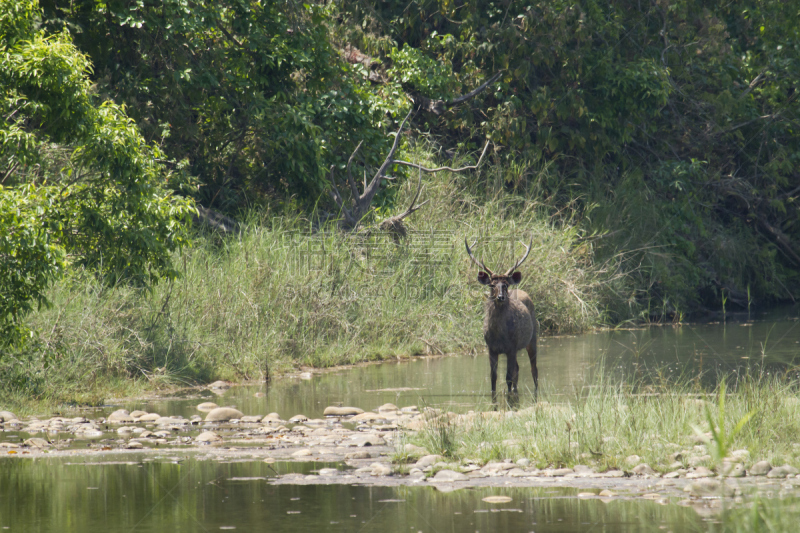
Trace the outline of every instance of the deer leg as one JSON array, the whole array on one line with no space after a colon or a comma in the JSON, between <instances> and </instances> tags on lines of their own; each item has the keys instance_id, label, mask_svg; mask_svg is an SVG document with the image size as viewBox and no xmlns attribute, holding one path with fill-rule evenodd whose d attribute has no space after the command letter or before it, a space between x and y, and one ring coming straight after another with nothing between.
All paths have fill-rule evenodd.
<instances>
[{"instance_id":1,"label":"deer leg","mask_svg":"<svg viewBox=\"0 0 800 533\"><path fill-rule=\"evenodd\" d=\"M499 353L495 353L489 352L490 366L491 388L493 396L495 396L496 392L497 371L498 367Z\"/></svg>"},{"instance_id":2,"label":"deer leg","mask_svg":"<svg viewBox=\"0 0 800 533\"><path fill-rule=\"evenodd\" d=\"M516 355L507 354L507 371L506 380L509 393L516 392L517 390L517 386L519 370L519 366L517 360Z\"/></svg>"},{"instance_id":3,"label":"deer leg","mask_svg":"<svg viewBox=\"0 0 800 533\"><path fill-rule=\"evenodd\" d=\"M534 338L529 344L526 349L527 350L531 365L531 371L535 387L535 390L538 390L538 377L537 358L537 354L536 339Z\"/></svg>"}]
</instances>

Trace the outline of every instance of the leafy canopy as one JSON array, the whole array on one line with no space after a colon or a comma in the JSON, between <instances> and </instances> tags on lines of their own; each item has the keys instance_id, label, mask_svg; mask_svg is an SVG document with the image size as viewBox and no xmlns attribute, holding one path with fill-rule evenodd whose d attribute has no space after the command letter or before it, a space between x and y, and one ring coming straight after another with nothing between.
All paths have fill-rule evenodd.
<instances>
[{"instance_id":1,"label":"leafy canopy","mask_svg":"<svg viewBox=\"0 0 800 533\"><path fill-rule=\"evenodd\" d=\"M87 57L77 51L67 30L47 37L37 26L40 14L35 0L0 0L0 195L0 344L18 343L26 332L21 318L36 305L46 304L46 288L70 264L94 269L110 286L122 281L144 285L178 275L171 263L171 253L187 243L185 219L193 210L191 201L169 194L162 186L169 176L160 160L164 157L159 149L146 143L122 107L109 101L99 102L89 80L91 65Z\"/></svg>"}]
</instances>

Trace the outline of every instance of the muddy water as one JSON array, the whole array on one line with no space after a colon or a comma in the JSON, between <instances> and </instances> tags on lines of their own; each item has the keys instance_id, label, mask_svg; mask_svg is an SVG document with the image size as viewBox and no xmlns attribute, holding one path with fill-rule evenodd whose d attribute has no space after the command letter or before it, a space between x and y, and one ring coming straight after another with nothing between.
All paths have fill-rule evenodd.
<instances>
[{"instance_id":1,"label":"muddy water","mask_svg":"<svg viewBox=\"0 0 800 533\"><path fill-rule=\"evenodd\" d=\"M766 315L729 317L725 323L653 327L644 329L604 331L577 336L540 338L538 367L542 394L552 397L579 391L591 375L601 369L608 375L648 376L654 373L675 378L713 380L722 375L737 376L744 372L771 372L788 368L800 363L800 308L790 308ZM200 400L235 406L246 414L262 414L278 412L285 420L299 413L317 419L327 405L358 406L368 411L388 402L401 407L410 405L443 407L453 411L491 408L488 357L482 353L476 356L426 357L413 358L411 362L388 363L314 375L311 379L283 379L270 386L235 387L219 395L210 391L194 392L187 398L152 402L127 402L123 407L186 416L197 414L195 407ZM520 355L520 392L530 397L533 384L528 359L523 351ZM499 390L504 389L505 361L502 356L500 366ZM109 406L108 412L120 406Z\"/></svg>"},{"instance_id":2,"label":"muddy water","mask_svg":"<svg viewBox=\"0 0 800 533\"><path fill-rule=\"evenodd\" d=\"M267 480L277 472L309 472L324 465L247 462L226 463L167 457L133 457L127 455L116 462L112 458L103 463L52 459L0 461L0 529L21 532L106 533L110 531L161 532L194 532L226 530L284 532L294 531L391 532L446 532L535 531L539 532L600 531L631 532L705 530L703 521L694 510L676 505L661 505L648 501L619 498L607 503L577 498L575 489L479 489L442 493L431 487L271 486ZM509 503L492 504L481 501L485 496L510 496Z\"/></svg>"}]
</instances>

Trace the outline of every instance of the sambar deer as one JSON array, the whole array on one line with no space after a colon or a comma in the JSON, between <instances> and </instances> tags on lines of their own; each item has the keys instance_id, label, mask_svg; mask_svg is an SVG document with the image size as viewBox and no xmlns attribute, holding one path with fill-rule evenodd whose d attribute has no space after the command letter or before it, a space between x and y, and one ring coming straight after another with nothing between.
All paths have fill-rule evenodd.
<instances>
[{"instance_id":1,"label":"sambar deer","mask_svg":"<svg viewBox=\"0 0 800 533\"><path fill-rule=\"evenodd\" d=\"M509 287L518 284L523 276L517 270L529 255L532 242L527 247L525 255L519 260L504 274L495 274L474 256L465 237L465 246L471 260L481 269L478 274L478 280L481 284L490 286L490 293L485 303L485 313L483 327L484 338L488 348L490 361L492 396L496 396L496 386L499 355L504 353L507 357L507 366L506 381L509 393L516 394L519 370L517 355L519 350L526 348L530 361L535 390L538 390L537 347L538 324L533 304L528 294L521 290L516 289L509 292Z\"/></svg>"}]
</instances>

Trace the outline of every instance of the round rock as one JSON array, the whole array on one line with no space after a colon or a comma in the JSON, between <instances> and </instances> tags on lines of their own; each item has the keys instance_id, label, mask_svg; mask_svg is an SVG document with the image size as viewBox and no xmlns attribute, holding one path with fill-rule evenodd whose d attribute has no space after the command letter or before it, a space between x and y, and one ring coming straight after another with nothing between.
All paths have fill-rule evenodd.
<instances>
[{"instance_id":1,"label":"round rock","mask_svg":"<svg viewBox=\"0 0 800 533\"><path fill-rule=\"evenodd\" d=\"M362 409L354 407L345 407L329 406L323 411L323 416L351 416L360 414L364 412Z\"/></svg>"},{"instance_id":2,"label":"round rock","mask_svg":"<svg viewBox=\"0 0 800 533\"><path fill-rule=\"evenodd\" d=\"M759 461L754 464L748 471L749 475L756 476L763 476L768 474L772 468L768 461Z\"/></svg>"},{"instance_id":3,"label":"round rock","mask_svg":"<svg viewBox=\"0 0 800 533\"><path fill-rule=\"evenodd\" d=\"M133 423L134 419L126 409L120 409L113 412L107 417L107 421L111 423Z\"/></svg>"},{"instance_id":4,"label":"round rock","mask_svg":"<svg viewBox=\"0 0 800 533\"><path fill-rule=\"evenodd\" d=\"M143 422L153 422L158 420L162 418L160 414L156 413L148 413L143 415L138 418L138 421Z\"/></svg>"},{"instance_id":5,"label":"round rock","mask_svg":"<svg viewBox=\"0 0 800 533\"><path fill-rule=\"evenodd\" d=\"M13 413L9 411L0 411L0 422L5 422L18 419L16 415Z\"/></svg>"},{"instance_id":6,"label":"round rock","mask_svg":"<svg viewBox=\"0 0 800 533\"><path fill-rule=\"evenodd\" d=\"M655 471L646 463L642 463L633 468L633 473L641 475L656 475Z\"/></svg>"},{"instance_id":7,"label":"round rock","mask_svg":"<svg viewBox=\"0 0 800 533\"><path fill-rule=\"evenodd\" d=\"M217 422L228 421L232 419L240 419L244 414L237 409L224 407L214 409L207 414L205 421L210 422Z\"/></svg>"}]
</instances>

